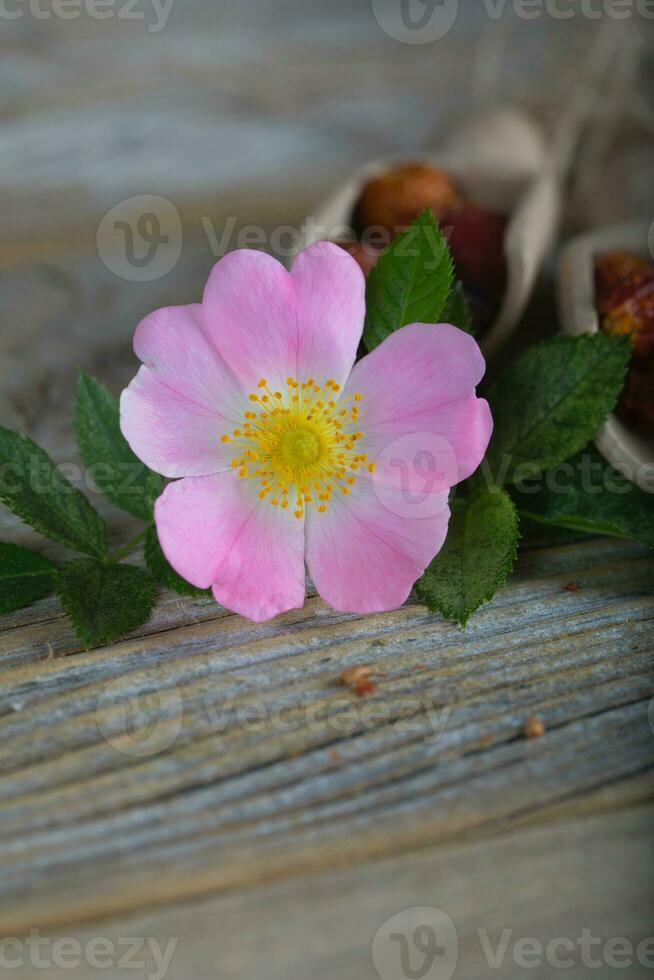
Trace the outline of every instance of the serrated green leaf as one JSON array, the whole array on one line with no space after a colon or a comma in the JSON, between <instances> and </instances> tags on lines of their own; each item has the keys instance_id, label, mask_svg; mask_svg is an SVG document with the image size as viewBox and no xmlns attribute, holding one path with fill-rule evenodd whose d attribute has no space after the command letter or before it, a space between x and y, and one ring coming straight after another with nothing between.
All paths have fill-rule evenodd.
<instances>
[{"instance_id":1,"label":"serrated green leaf","mask_svg":"<svg viewBox=\"0 0 654 980\"><path fill-rule=\"evenodd\" d=\"M28 605L52 591L55 566L44 557L22 546L0 542L0 614L4 614Z\"/></svg>"},{"instance_id":2,"label":"serrated green leaf","mask_svg":"<svg viewBox=\"0 0 654 980\"><path fill-rule=\"evenodd\" d=\"M512 364L492 390L489 398L494 421L494 431L487 457L492 476L498 483L511 483L543 471L577 453L592 439L615 405L623 384L630 353L629 341L625 338L596 333L572 337L555 337L529 349Z\"/></svg>"},{"instance_id":3,"label":"serrated green leaf","mask_svg":"<svg viewBox=\"0 0 654 980\"><path fill-rule=\"evenodd\" d=\"M475 330L473 326L468 302L461 282L457 280L452 287L444 306L439 316L440 322L448 323L457 327L467 333L475 336Z\"/></svg>"},{"instance_id":4,"label":"serrated green leaf","mask_svg":"<svg viewBox=\"0 0 654 980\"><path fill-rule=\"evenodd\" d=\"M70 618L78 638L88 647L111 642L144 624L149 619L155 600L155 584L149 573L133 566L122 564L102 564L90 559L80 559L62 566L55 578L55 588L65 611Z\"/></svg>"},{"instance_id":5,"label":"serrated green leaf","mask_svg":"<svg viewBox=\"0 0 654 980\"><path fill-rule=\"evenodd\" d=\"M138 518L151 520L154 502L163 491L164 479L144 465L132 451L120 430L119 403L101 383L81 370L78 375L75 427L79 451L86 467L98 488L112 503Z\"/></svg>"},{"instance_id":6,"label":"serrated green leaf","mask_svg":"<svg viewBox=\"0 0 654 980\"><path fill-rule=\"evenodd\" d=\"M100 558L106 557L107 547L105 526L100 516L83 494L62 475L47 454L32 440L0 426L0 498L15 514L41 534L80 552Z\"/></svg>"},{"instance_id":7,"label":"serrated green leaf","mask_svg":"<svg viewBox=\"0 0 654 980\"><path fill-rule=\"evenodd\" d=\"M517 512L508 494L500 490L483 490L461 500L454 500L448 533L444 546L415 585L416 594L433 611L440 611L445 618L456 620L464 627L472 614L504 584L515 560L519 536Z\"/></svg>"},{"instance_id":8,"label":"serrated green leaf","mask_svg":"<svg viewBox=\"0 0 654 980\"><path fill-rule=\"evenodd\" d=\"M401 234L387 247L368 276L366 288L366 316L363 338L369 352L397 329L412 322L433 323L438 322L452 284L452 263L447 243L431 211L426 210Z\"/></svg>"},{"instance_id":9,"label":"serrated green leaf","mask_svg":"<svg viewBox=\"0 0 654 980\"><path fill-rule=\"evenodd\" d=\"M626 538L640 542L654 548L654 494L646 492L628 481L601 456L594 447L588 446L584 452L544 475L543 484L537 493L526 493L514 488L513 496L521 514L533 521L545 525L596 534L601 534Z\"/></svg>"},{"instance_id":10,"label":"serrated green leaf","mask_svg":"<svg viewBox=\"0 0 654 980\"><path fill-rule=\"evenodd\" d=\"M210 594L210 590L197 588L185 580L174 570L165 557L159 543L155 526L148 530L145 542L145 560L149 570L159 584L173 590L181 595L191 597L205 596Z\"/></svg>"}]
</instances>

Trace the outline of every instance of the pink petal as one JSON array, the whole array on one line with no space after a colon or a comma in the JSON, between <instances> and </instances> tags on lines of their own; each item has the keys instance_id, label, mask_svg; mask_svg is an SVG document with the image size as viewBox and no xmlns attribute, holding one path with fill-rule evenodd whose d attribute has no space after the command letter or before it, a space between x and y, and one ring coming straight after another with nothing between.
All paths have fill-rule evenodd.
<instances>
[{"instance_id":1,"label":"pink petal","mask_svg":"<svg viewBox=\"0 0 654 980\"><path fill-rule=\"evenodd\" d=\"M220 442L221 434L233 428L242 417L245 398L223 361L207 341L202 326L202 307L195 305L165 308L153 312L140 323L135 333L134 348L143 365L121 397L121 430L136 455L152 469L167 476L199 476L221 471L229 465L234 452Z\"/></svg>"},{"instance_id":2,"label":"pink petal","mask_svg":"<svg viewBox=\"0 0 654 980\"><path fill-rule=\"evenodd\" d=\"M248 249L231 251L213 267L204 291L203 304L206 331L213 344L221 353L247 393L254 391L260 378L264 376L276 387L285 386L286 378L294 373L297 361L297 323L292 282L289 274L279 262L265 253Z\"/></svg>"},{"instance_id":3,"label":"pink petal","mask_svg":"<svg viewBox=\"0 0 654 980\"><path fill-rule=\"evenodd\" d=\"M291 274L295 288L300 336L296 377L306 379L313 377L321 383L331 378L343 386L350 374L362 333L365 314L365 278L357 262L345 250L330 242L322 241L307 248L298 255L293 265Z\"/></svg>"},{"instance_id":4,"label":"pink petal","mask_svg":"<svg viewBox=\"0 0 654 980\"><path fill-rule=\"evenodd\" d=\"M322 383L330 377L343 384L352 366L361 334L365 309L363 276L355 260L337 246L322 241L308 248L297 257L290 275L278 261L263 253L252 250L237 250L226 255L215 265L205 289L203 305L207 333L247 392L254 391L260 378L265 377L273 387L285 389L288 375L302 381L311 376Z\"/></svg>"},{"instance_id":5,"label":"pink petal","mask_svg":"<svg viewBox=\"0 0 654 980\"><path fill-rule=\"evenodd\" d=\"M394 491L385 489L379 494L370 480L357 480L349 496L334 494L325 513L308 512L306 520L306 560L312 580L321 597L336 609L344 612L367 613L395 609L407 599L413 585L445 541L449 517L447 492L432 495L418 510L421 516L412 516L412 504Z\"/></svg>"},{"instance_id":6,"label":"pink petal","mask_svg":"<svg viewBox=\"0 0 654 980\"><path fill-rule=\"evenodd\" d=\"M364 434L356 446L375 462L374 482L403 492L434 493L452 486L469 476L481 462L492 433L492 419L487 402L474 396L474 388L484 374L484 360L474 339L451 325L412 324L398 330L356 365L344 393L361 392L357 429Z\"/></svg>"},{"instance_id":7,"label":"pink petal","mask_svg":"<svg viewBox=\"0 0 654 980\"><path fill-rule=\"evenodd\" d=\"M287 610L303 606L305 590L303 554L304 550L304 522L294 517L290 510L283 510L259 499L255 481L241 478L233 471L205 477L184 479L170 484L155 504L155 518L159 539L166 558L177 572L200 589L212 586L215 599L229 609L260 623Z\"/></svg>"}]
</instances>

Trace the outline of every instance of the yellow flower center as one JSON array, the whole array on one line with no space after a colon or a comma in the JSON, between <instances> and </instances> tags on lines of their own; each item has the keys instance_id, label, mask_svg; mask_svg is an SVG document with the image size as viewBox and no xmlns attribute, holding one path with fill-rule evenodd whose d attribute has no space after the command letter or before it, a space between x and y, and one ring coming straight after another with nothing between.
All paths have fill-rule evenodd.
<instances>
[{"instance_id":1,"label":"yellow flower center","mask_svg":"<svg viewBox=\"0 0 654 980\"><path fill-rule=\"evenodd\" d=\"M281 434L276 451L280 460L287 470L296 470L313 464L321 454L322 446L319 434L310 427L299 424L296 428L291 428Z\"/></svg>"},{"instance_id":2,"label":"yellow flower center","mask_svg":"<svg viewBox=\"0 0 654 980\"><path fill-rule=\"evenodd\" d=\"M364 464L371 473L375 465L368 462L368 456L357 452L356 445L363 435L357 428L361 395L357 393L338 400L340 386L331 379L320 385L311 378L302 383L288 377L285 391L272 391L264 377L259 381L258 391L248 396L256 408L245 412L242 424L231 432L223 434L220 441L233 444L235 453L231 464L241 477L259 481L259 497L285 509L292 504L296 518L303 517L307 504L323 514L335 490L348 495L360 468Z\"/></svg>"}]
</instances>

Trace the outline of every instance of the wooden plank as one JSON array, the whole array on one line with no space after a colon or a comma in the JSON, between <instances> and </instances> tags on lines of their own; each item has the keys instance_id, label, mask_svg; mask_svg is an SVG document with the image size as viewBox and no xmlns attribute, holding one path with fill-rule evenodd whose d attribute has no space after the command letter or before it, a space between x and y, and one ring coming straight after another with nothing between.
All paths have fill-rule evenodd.
<instances>
[{"instance_id":1,"label":"wooden plank","mask_svg":"<svg viewBox=\"0 0 654 980\"><path fill-rule=\"evenodd\" d=\"M612 973L604 957L605 944L611 937L624 936L633 944L634 969L626 970L629 976L648 976L650 971L636 963L637 944L651 934L653 807L648 807L564 820L487 840L462 843L448 848L427 846L412 853L396 854L363 867L358 863L197 901L76 929L41 931L43 957L52 956L52 943L64 936L75 936L82 948L80 968L50 966L51 978L103 976L115 980L125 974L114 961L125 952L124 937L148 937L163 952L172 940L169 978L208 980L218 975L224 980L264 976L269 980L332 980L336 972L353 980L378 980L372 956L377 933L391 917L405 913L396 928L404 929L409 942L416 922L408 910L424 907L441 909L453 923L457 939L446 949L459 976L478 980L492 975L483 941L495 951L505 936L505 952L491 971L493 976L510 980L524 972L516 959L517 941L534 936L546 951L548 943L563 935L574 943L565 976L588 976L579 941L584 929L602 940L592 946L593 962ZM84 960L90 941L101 936L113 944L117 954L101 972L91 969ZM32 967L26 954L24 967L12 971L19 980L36 980L43 972ZM158 962L144 946L138 955L154 975ZM554 967L541 957L546 971L536 975L554 976ZM554 951L565 957L565 948Z\"/></svg>"},{"instance_id":2,"label":"wooden plank","mask_svg":"<svg viewBox=\"0 0 654 980\"><path fill-rule=\"evenodd\" d=\"M369 617L338 616L316 599L262 629L216 609L203 623L185 622L99 650L40 662L30 655L44 626L40 617L0 636L24 644L23 663L5 670L0 721L0 860L4 869L0 907L14 927L99 915L266 880L391 853L429 841L443 843L513 821L647 771L654 760L654 743L646 715L652 680L653 559L645 549L621 541L591 540L571 546L525 552L513 580L464 632L441 622L415 601L394 613ZM375 695L362 701L337 686L339 671L357 663L373 663L380 673ZM126 730L126 708L144 712L156 735L142 756L137 732ZM532 742L519 737L523 721L535 712L545 720L547 735ZM574 577L582 591L573 595L562 587Z\"/></svg>"}]
</instances>

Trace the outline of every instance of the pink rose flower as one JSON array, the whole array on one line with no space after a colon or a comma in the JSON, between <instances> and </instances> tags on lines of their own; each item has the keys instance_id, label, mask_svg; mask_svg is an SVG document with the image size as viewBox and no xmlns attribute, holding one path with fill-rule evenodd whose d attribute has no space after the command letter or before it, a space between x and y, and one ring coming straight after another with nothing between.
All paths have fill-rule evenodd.
<instances>
[{"instance_id":1,"label":"pink rose flower","mask_svg":"<svg viewBox=\"0 0 654 980\"><path fill-rule=\"evenodd\" d=\"M445 540L449 518L448 489L471 474L482 460L493 426L487 402L474 394L486 366L475 339L449 324L413 324L400 329L355 365L364 319L364 277L356 261L338 246L322 241L299 254L290 273L276 260L256 250L237 250L226 255L212 269L201 304L159 309L145 318L136 329L133 347L143 366L121 397L121 429L133 450L151 469L174 479L155 503L155 519L161 547L174 570L198 588L211 587L217 602L257 622L304 604L305 563L318 593L338 611L366 613L399 607Z\"/></svg>"}]
</instances>

